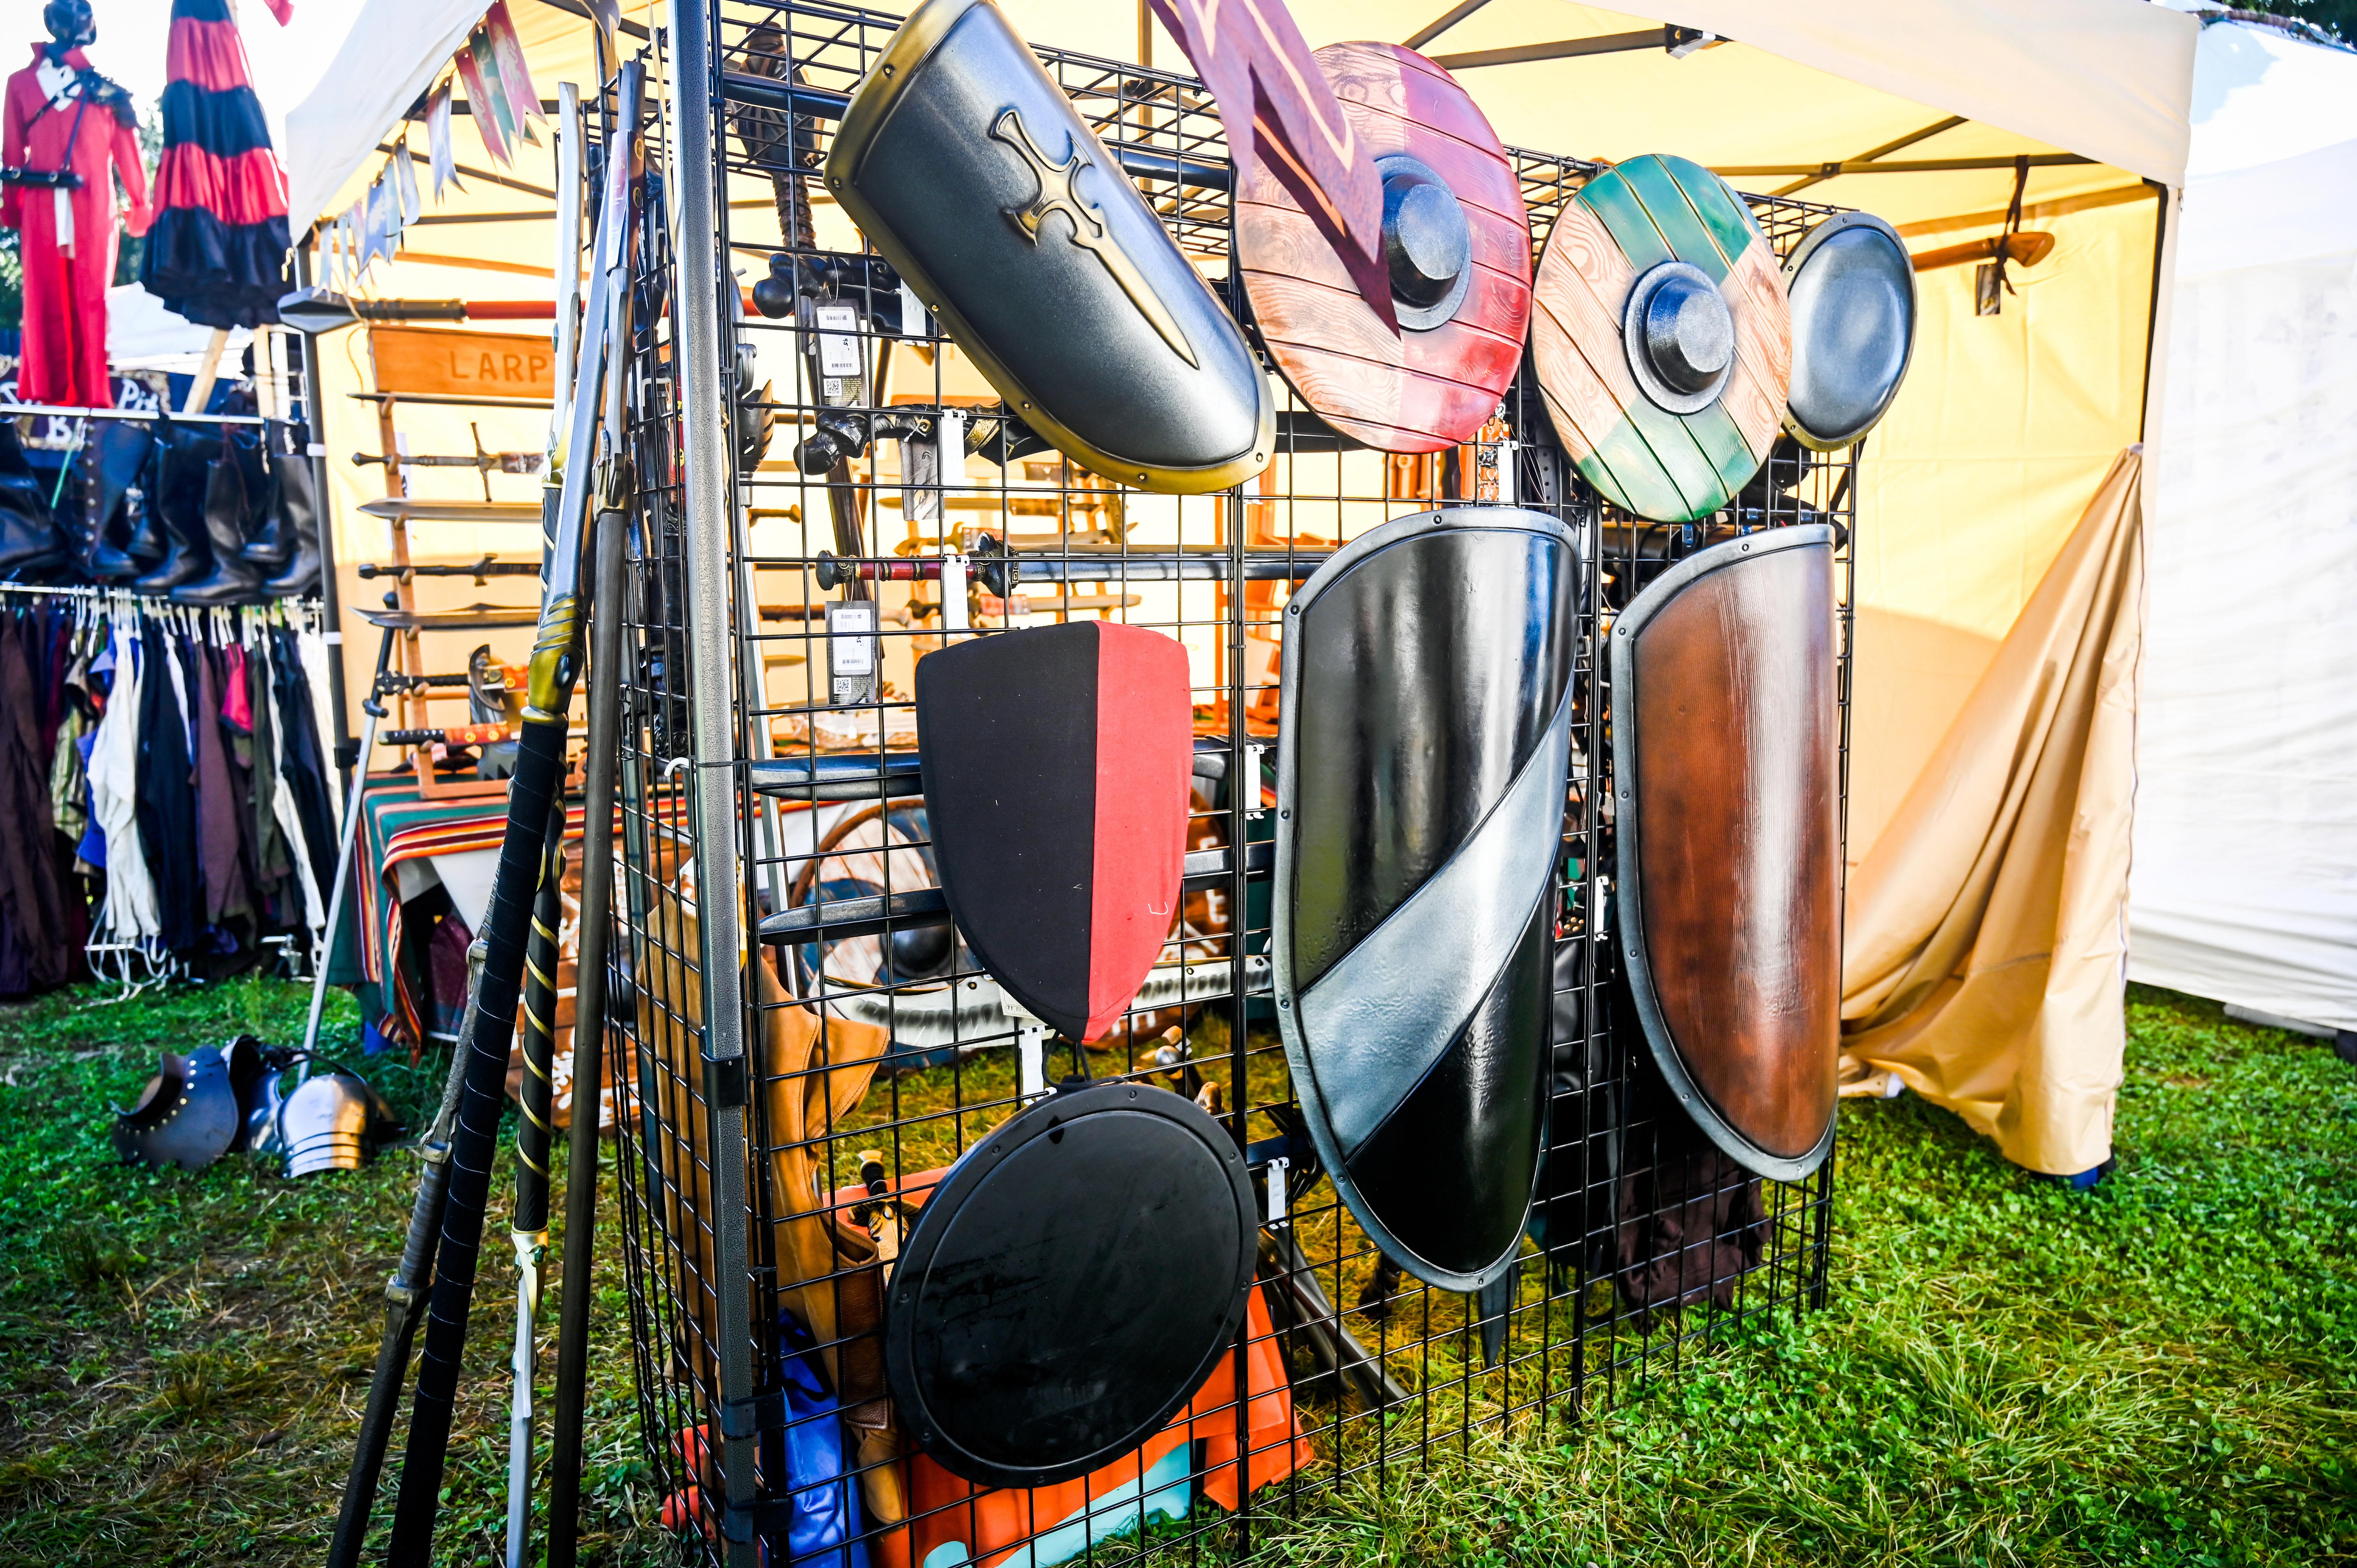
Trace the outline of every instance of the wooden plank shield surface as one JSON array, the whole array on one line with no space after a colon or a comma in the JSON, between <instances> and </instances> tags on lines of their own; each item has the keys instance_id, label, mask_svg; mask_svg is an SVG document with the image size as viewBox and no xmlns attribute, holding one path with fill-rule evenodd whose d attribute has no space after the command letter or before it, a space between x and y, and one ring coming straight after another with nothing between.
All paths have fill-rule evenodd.
<instances>
[{"instance_id":1,"label":"wooden plank shield surface","mask_svg":"<svg viewBox=\"0 0 2357 1568\"><path fill-rule=\"evenodd\" d=\"M376 327L368 330L377 391L414 395L454 395L540 398L554 396L554 352L549 337L435 328Z\"/></svg>"},{"instance_id":2,"label":"wooden plank shield surface","mask_svg":"<svg viewBox=\"0 0 2357 1568\"><path fill-rule=\"evenodd\" d=\"M1657 1066L1695 1123L1731 1157L1762 1176L1791 1181L1813 1171L1830 1147L1836 1091L1839 1019L1839 789L1831 530L1814 523L1733 539L1681 561L1639 595L1615 624L1610 641L1611 719L1622 918L1616 922L1636 1010Z\"/></svg>"},{"instance_id":3,"label":"wooden plank shield surface","mask_svg":"<svg viewBox=\"0 0 2357 1568\"><path fill-rule=\"evenodd\" d=\"M1335 252L1268 166L1256 159L1241 169L1236 211L1238 263L1263 337L1284 375L1312 410L1351 436L1380 450L1432 453L1470 440L1496 409L1520 361L1532 312L1529 218L1512 166L1485 117L1448 71L1416 52L1386 43L1348 42L1314 52L1368 158L1405 153L1431 169L1457 198L1469 231L1471 276L1464 298L1450 319L1430 329L1394 332L1377 318Z\"/></svg>"},{"instance_id":4,"label":"wooden plank shield surface","mask_svg":"<svg viewBox=\"0 0 2357 1568\"><path fill-rule=\"evenodd\" d=\"M1180 893L1194 753L1186 650L1168 636L1125 624L1085 621L982 637L928 654L918 665L915 695L921 771L939 877L957 925L979 961L1023 1007L1075 1040L1100 1038L1129 1005L1169 933Z\"/></svg>"},{"instance_id":5,"label":"wooden plank shield surface","mask_svg":"<svg viewBox=\"0 0 2357 1568\"><path fill-rule=\"evenodd\" d=\"M1684 158L1647 154L1589 180L1558 217L1538 266L1531 342L1541 388L1562 443L1585 478L1608 501L1640 517L1664 521L1695 521L1726 506L1764 463L1784 417L1792 361L1791 326L1782 279L1767 242L1739 196L1710 172ZM1694 413L1674 413L1645 395L1631 368L1622 323L1631 286L1651 269L1672 260L1697 267L1718 286L1734 324L1736 363L1719 396Z\"/></svg>"}]
</instances>

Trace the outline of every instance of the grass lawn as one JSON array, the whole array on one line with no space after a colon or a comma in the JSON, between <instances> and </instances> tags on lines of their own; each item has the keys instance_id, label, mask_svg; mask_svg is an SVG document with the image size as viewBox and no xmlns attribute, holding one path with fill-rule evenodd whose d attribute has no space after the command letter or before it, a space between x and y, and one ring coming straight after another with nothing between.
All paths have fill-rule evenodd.
<instances>
[{"instance_id":1,"label":"grass lawn","mask_svg":"<svg viewBox=\"0 0 2357 1568\"><path fill-rule=\"evenodd\" d=\"M1750 1333L1574 1425L1537 1426L1395 1479L1383 1498L1349 1487L1255 1533L1270 1562L1624 1564L2302 1564L2357 1562L2357 1076L2316 1041L2227 1023L2214 1005L2139 988L2130 996L2130 1075L2120 1103L2117 1174L2093 1193L2073 1195L2016 1172L1951 1117L1913 1100L1844 1106L1831 1308L1799 1324ZM405 1217L414 1165L396 1154L369 1170L288 1184L234 1157L197 1176L124 1171L112 1161L106 1106L134 1099L157 1052L252 1032L280 1041L299 1036L305 993L261 983L97 1008L84 993L0 1011L0 1563L319 1562L382 1321L380 1291ZM592 1562L670 1561L650 1473L640 1461L619 1268L601 1275L592 1412ZM442 1560L494 1563L503 1481L508 1272L494 1226L453 1457ZM420 1122L440 1069L371 1067L379 1087ZM327 1042L349 1049L356 1026L341 996Z\"/></svg>"}]
</instances>

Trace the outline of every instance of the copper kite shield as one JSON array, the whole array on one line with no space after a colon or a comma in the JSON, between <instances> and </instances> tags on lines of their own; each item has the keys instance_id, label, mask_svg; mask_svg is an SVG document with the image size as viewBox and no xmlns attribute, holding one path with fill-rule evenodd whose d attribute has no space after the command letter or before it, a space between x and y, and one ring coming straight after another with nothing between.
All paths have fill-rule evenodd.
<instances>
[{"instance_id":1,"label":"copper kite shield","mask_svg":"<svg viewBox=\"0 0 2357 1568\"><path fill-rule=\"evenodd\" d=\"M1609 641L1612 748L1618 851L1617 936L1644 1036L1673 1092L1704 1133L1744 1167L1770 1179L1795 1180L1816 1169L1831 1147L1836 1091L1839 1015L1839 789L1831 529L1812 523L1732 539L1679 562L1637 596L1614 625Z\"/></svg>"},{"instance_id":2,"label":"copper kite shield","mask_svg":"<svg viewBox=\"0 0 2357 1568\"><path fill-rule=\"evenodd\" d=\"M1279 1021L1303 1116L1324 1166L1354 1217L1384 1252L1428 1283L1458 1291L1479 1289L1511 1264L1528 1216L1541 1145L1542 1079L1548 1059L1555 890L1570 749L1579 554L1571 533L1555 518L1512 508L1458 507L1392 521L1340 549L1288 603L1283 665L1273 960Z\"/></svg>"}]
</instances>

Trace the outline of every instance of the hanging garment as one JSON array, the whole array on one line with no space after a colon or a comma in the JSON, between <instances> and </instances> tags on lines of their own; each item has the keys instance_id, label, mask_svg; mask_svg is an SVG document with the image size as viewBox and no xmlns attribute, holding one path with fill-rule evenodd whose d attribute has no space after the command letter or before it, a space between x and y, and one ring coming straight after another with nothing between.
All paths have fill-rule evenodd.
<instances>
[{"instance_id":1,"label":"hanging garment","mask_svg":"<svg viewBox=\"0 0 2357 1568\"><path fill-rule=\"evenodd\" d=\"M289 241L286 179L251 83L247 57L227 0L174 0L163 102L164 147L156 173L156 220L142 260L141 283L175 312L203 326L249 328L279 320L275 303L287 287L284 269Z\"/></svg>"},{"instance_id":2,"label":"hanging garment","mask_svg":"<svg viewBox=\"0 0 2357 1568\"><path fill-rule=\"evenodd\" d=\"M83 805L85 782L80 743L89 728L89 721L80 706L72 706L58 728L48 780L48 791L55 831L77 842L88 825Z\"/></svg>"},{"instance_id":3,"label":"hanging garment","mask_svg":"<svg viewBox=\"0 0 2357 1568\"><path fill-rule=\"evenodd\" d=\"M230 768L221 724L221 684L214 650L193 638L187 646L194 680L193 733L198 781L198 840L205 892L205 923L215 926L251 913L251 901L244 870L241 822L242 799Z\"/></svg>"},{"instance_id":4,"label":"hanging garment","mask_svg":"<svg viewBox=\"0 0 2357 1568\"><path fill-rule=\"evenodd\" d=\"M253 650L257 673L256 714L267 715L270 739L267 761L270 773L270 811L301 894L301 922L317 931L325 929L327 890L319 885L308 852L286 761L285 728L277 716L274 699L276 658L274 641L266 637L257 642Z\"/></svg>"},{"instance_id":5,"label":"hanging garment","mask_svg":"<svg viewBox=\"0 0 2357 1568\"><path fill-rule=\"evenodd\" d=\"M139 840L156 886L160 934L166 945L178 950L194 946L203 925L204 882L193 847L199 843L196 792L175 636L153 619L145 621L140 643L143 656L141 706L137 726L136 823Z\"/></svg>"},{"instance_id":6,"label":"hanging garment","mask_svg":"<svg viewBox=\"0 0 2357 1568\"><path fill-rule=\"evenodd\" d=\"M306 924L300 890L293 886L285 835L279 823L276 804L283 783L277 773L277 741L271 709L264 655L238 644L229 649L233 702L225 700L224 716L233 731L231 752L248 781L249 840L255 894L272 925L290 929Z\"/></svg>"},{"instance_id":7,"label":"hanging garment","mask_svg":"<svg viewBox=\"0 0 2357 1568\"><path fill-rule=\"evenodd\" d=\"M17 395L23 402L110 408L113 401L107 369L105 293L116 266L115 180L119 177L129 204L126 224L133 236L148 232L148 195L134 113L123 91L94 71L80 48L49 60L46 46L35 46L33 63L8 77L0 108L0 160L12 167L70 172L81 182L74 190L9 184L0 195L0 225L19 231L23 274L23 337Z\"/></svg>"},{"instance_id":8,"label":"hanging garment","mask_svg":"<svg viewBox=\"0 0 2357 1568\"><path fill-rule=\"evenodd\" d=\"M89 775L93 828L102 835L107 886L103 925L111 940L143 943L162 934L157 891L151 877L137 821L137 776L141 768L140 725L146 672L142 672L136 621L116 621L111 633L114 684L92 742ZM82 858L92 859L86 840Z\"/></svg>"},{"instance_id":9,"label":"hanging garment","mask_svg":"<svg viewBox=\"0 0 2357 1568\"><path fill-rule=\"evenodd\" d=\"M40 744L41 695L37 682L38 639L45 629L39 618L17 613L0 625L0 997L21 996L63 984L70 976L71 957L65 897L59 875L59 847L50 814L47 785L48 758Z\"/></svg>"},{"instance_id":10,"label":"hanging garment","mask_svg":"<svg viewBox=\"0 0 2357 1568\"><path fill-rule=\"evenodd\" d=\"M336 808L327 781L324 751L320 743L309 685L295 633L280 628L270 634L277 703L276 719L282 737L282 772L294 798L303 847L311 866L314 886L321 899L314 926L325 924L325 897L332 887L338 845Z\"/></svg>"},{"instance_id":11,"label":"hanging garment","mask_svg":"<svg viewBox=\"0 0 2357 1568\"><path fill-rule=\"evenodd\" d=\"M59 686L64 700L64 712L57 728L49 784L51 809L57 832L78 842L88 826L83 740L94 724L95 706L89 689L90 651L86 629L76 625L66 670Z\"/></svg>"}]
</instances>

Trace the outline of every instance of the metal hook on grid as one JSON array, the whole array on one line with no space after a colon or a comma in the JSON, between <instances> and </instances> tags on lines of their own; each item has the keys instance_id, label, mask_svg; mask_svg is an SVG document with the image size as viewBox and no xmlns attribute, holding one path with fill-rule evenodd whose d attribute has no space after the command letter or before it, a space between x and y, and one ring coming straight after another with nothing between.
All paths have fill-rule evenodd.
<instances>
[{"instance_id":1,"label":"metal hook on grid","mask_svg":"<svg viewBox=\"0 0 2357 1568\"><path fill-rule=\"evenodd\" d=\"M693 766L693 758L683 755L669 759L662 766L660 776L667 782L675 779L678 775Z\"/></svg>"}]
</instances>

